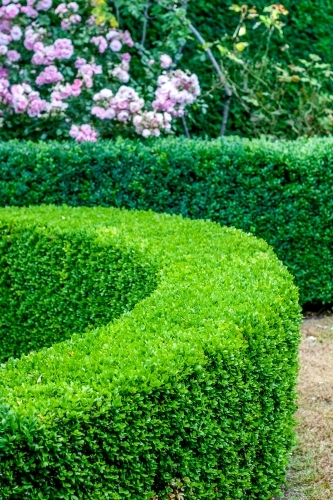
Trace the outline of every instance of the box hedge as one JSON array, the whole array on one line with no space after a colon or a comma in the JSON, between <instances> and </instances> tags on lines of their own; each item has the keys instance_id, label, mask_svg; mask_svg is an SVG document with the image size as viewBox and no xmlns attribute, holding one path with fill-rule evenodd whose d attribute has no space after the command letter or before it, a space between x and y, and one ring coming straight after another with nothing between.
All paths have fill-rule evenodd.
<instances>
[{"instance_id":1,"label":"box hedge","mask_svg":"<svg viewBox=\"0 0 333 500\"><path fill-rule=\"evenodd\" d=\"M300 289L301 303L333 303L333 234L332 230L333 216L332 186L333 182L333 139L300 140L295 142L252 141L235 139L212 141L167 139L147 143L123 140L80 145L69 143L0 143L0 204L24 206L40 204L96 205L122 207L180 214L187 217L208 219L251 232L267 241L296 278L296 282Z\"/></svg>"},{"instance_id":2,"label":"box hedge","mask_svg":"<svg viewBox=\"0 0 333 500\"><path fill-rule=\"evenodd\" d=\"M299 336L299 311L297 290L289 273L266 243L238 230L206 221L192 221L175 216L107 208L42 207L0 209L1 239L0 259L2 280L0 290L2 312L1 339L5 355L23 353L19 359L10 358L0 366L0 499L58 500L91 499L144 500L157 495L161 500L176 487L170 484L182 485L186 499L269 499L280 489L293 437L294 394ZM37 350L27 353L26 346Z\"/></svg>"}]
</instances>

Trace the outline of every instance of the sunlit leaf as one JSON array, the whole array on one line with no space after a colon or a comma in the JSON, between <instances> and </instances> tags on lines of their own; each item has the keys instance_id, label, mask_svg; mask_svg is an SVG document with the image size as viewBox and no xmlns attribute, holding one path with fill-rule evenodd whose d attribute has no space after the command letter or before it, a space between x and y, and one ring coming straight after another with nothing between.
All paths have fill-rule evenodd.
<instances>
[{"instance_id":1,"label":"sunlit leaf","mask_svg":"<svg viewBox=\"0 0 333 500\"><path fill-rule=\"evenodd\" d=\"M244 25L242 25L239 30L238 35L240 36L244 36L246 33L246 26Z\"/></svg>"},{"instance_id":2,"label":"sunlit leaf","mask_svg":"<svg viewBox=\"0 0 333 500\"><path fill-rule=\"evenodd\" d=\"M249 44L246 42L239 42L235 44L235 48L239 51L244 51Z\"/></svg>"},{"instance_id":3,"label":"sunlit leaf","mask_svg":"<svg viewBox=\"0 0 333 500\"><path fill-rule=\"evenodd\" d=\"M231 10L238 13L239 11L240 13L242 9L241 8L238 4L232 4L229 8L229 10Z\"/></svg>"}]
</instances>

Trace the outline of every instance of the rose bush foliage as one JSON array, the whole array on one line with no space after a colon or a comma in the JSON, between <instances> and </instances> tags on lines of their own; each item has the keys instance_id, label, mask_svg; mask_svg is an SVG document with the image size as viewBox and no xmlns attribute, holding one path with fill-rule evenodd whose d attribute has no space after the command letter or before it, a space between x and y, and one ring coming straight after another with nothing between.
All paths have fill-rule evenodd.
<instances>
[{"instance_id":1,"label":"rose bush foliage","mask_svg":"<svg viewBox=\"0 0 333 500\"><path fill-rule=\"evenodd\" d=\"M166 53L161 45L148 55L139 44L135 44L129 31L125 29L119 29L117 21L103 0L98 0L95 4L71 2L67 3L50 0L27 0L21 3L17 0L2 0L0 11L0 125L11 132L11 137L64 138L69 136L78 141L96 141L99 136L106 137L116 132L125 135L136 133L144 137L157 136L163 131L171 131L173 118L184 117L186 106L193 104L201 93L197 75L176 68L171 57ZM134 77L130 74L132 57L141 62L141 69Z\"/></svg>"}]
</instances>

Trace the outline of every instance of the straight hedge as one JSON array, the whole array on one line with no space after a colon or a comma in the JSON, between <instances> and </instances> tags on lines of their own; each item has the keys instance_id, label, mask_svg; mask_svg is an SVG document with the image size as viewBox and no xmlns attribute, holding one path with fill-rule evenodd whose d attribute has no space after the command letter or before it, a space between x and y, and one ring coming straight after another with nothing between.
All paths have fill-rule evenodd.
<instances>
[{"instance_id":1,"label":"straight hedge","mask_svg":"<svg viewBox=\"0 0 333 500\"><path fill-rule=\"evenodd\" d=\"M121 207L179 214L187 217L209 219L250 232L266 240L295 277L300 290L301 303L329 303L333 301L333 199L332 195L333 175L333 139L299 140L295 142L272 142L257 140L228 139L208 142L196 140L166 139L152 142L119 141L79 145L71 143L0 143L0 204L22 206L43 204L94 205Z\"/></svg>"},{"instance_id":2,"label":"straight hedge","mask_svg":"<svg viewBox=\"0 0 333 500\"><path fill-rule=\"evenodd\" d=\"M72 322L72 337L68 339L67 325L63 330L65 340L0 365L0 498L14 500L101 500L145 500L157 495L160 499L182 487L186 499L268 500L279 491L293 438L293 419L300 319L297 290L289 273L265 242L243 232L206 221L192 221L175 216L115 209L43 207L0 209L1 237L1 264L7 278L0 288L1 303L8 305L6 291L19 297L30 317L21 333L28 340L30 327L36 322L44 342L54 340L54 323L64 321L67 313ZM106 302L113 304L115 295L122 287L128 298L125 313L118 307L118 318L107 324ZM88 322L76 290L82 284L85 291L82 299L96 314L98 325L82 334L74 333ZM12 331L1 324L1 339L10 334L11 341L21 347L18 330ZM95 292L96 282L106 298L100 303ZM61 293L61 286L68 291L67 300ZM60 296L58 309L53 295ZM119 284L114 271L119 266ZM21 320L22 312L18 306L16 313ZM42 333L41 320L46 324Z\"/></svg>"}]
</instances>

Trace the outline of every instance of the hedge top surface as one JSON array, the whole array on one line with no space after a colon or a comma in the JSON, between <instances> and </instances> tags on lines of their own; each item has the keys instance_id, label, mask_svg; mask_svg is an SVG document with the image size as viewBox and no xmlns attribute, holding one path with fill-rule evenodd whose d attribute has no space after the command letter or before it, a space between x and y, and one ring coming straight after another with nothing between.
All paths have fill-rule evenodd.
<instances>
[{"instance_id":1,"label":"hedge top surface","mask_svg":"<svg viewBox=\"0 0 333 500\"><path fill-rule=\"evenodd\" d=\"M111 206L176 214L195 219L208 219L252 233L268 242L293 275L300 290L301 303L329 303L333 301L332 267L333 263L333 206L332 197L333 169L333 138L289 141L244 140L232 137L213 141L176 139L172 138L143 142L129 140L103 141L97 144L90 143L80 144L52 142L40 143L12 141L0 143L0 206L23 206L49 204L79 206Z\"/></svg>"},{"instance_id":2,"label":"hedge top surface","mask_svg":"<svg viewBox=\"0 0 333 500\"><path fill-rule=\"evenodd\" d=\"M3 364L0 370L0 397L20 418L39 414L45 426L65 414L75 416L75 412L106 404L116 407L123 395L148 392L155 388L168 385L168 380L192 366L204 367L208 352L230 353L243 350L246 357L247 347L262 360L264 370L265 350L277 349L289 340L294 343L299 316L298 293L291 276L266 243L233 228L221 228L218 224L207 221L191 221L178 216L160 215L150 212L132 212L109 208L76 208L44 206L25 209L9 208L0 209L0 224L23 230L34 230L52 238L52 234L79 232L87 234L99 245L115 245L120 248L139 252L158 269L158 285L152 294L135 305L134 309L108 325L97 328L83 335L74 335L71 339Z\"/></svg>"}]
</instances>

